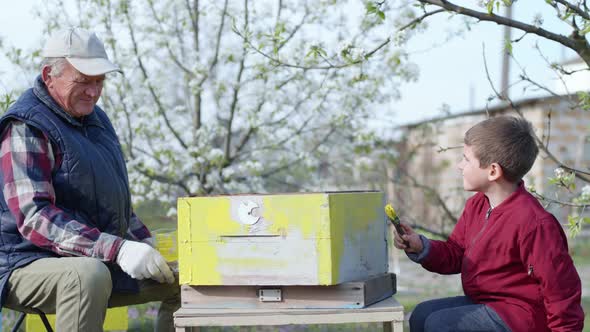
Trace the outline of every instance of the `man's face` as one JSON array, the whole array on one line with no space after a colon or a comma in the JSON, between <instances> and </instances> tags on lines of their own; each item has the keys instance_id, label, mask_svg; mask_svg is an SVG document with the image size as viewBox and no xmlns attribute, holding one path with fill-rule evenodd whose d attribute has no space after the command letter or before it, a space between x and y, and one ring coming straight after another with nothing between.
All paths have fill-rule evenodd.
<instances>
[{"instance_id":1,"label":"man's face","mask_svg":"<svg viewBox=\"0 0 590 332\"><path fill-rule=\"evenodd\" d=\"M74 117L80 117L91 114L95 105L100 97L102 91L105 75L93 76L88 76L79 72L66 61L64 68L60 76L50 76L47 74L49 67L43 68L43 79L51 96L66 112Z\"/></svg>"},{"instance_id":2,"label":"man's face","mask_svg":"<svg viewBox=\"0 0 590 332\"><path fill-rule=\"evenodd\" d=\"M477 159L471 146L464 145L463 157L458 166L462 173L463 179L463 186L466 191L474 191L485 192L490 183L488 178L490 166L481 169L479 160Z\"/></svg>"}]
</instances>

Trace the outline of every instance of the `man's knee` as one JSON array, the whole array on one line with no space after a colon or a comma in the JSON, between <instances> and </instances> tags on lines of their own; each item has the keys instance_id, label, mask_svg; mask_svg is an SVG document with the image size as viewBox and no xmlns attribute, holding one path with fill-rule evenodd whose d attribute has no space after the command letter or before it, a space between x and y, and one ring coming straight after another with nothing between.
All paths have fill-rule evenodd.
<instances>
[{"instance_id":1,"label":"man's knee","mask_svg":"<svg viewBox=\"0 0 590 332\"><path fill-rule=\"evenodd\" d=\"M81 293L91 294L93 296L103 296L108 299L111 293L112 288L112 284L110 272L104 263L94 258L80 257L70 258L71 262L68 267L68 275L69 277L68 284L74 287L79 288Z\"/></svg>"}]
</instances>

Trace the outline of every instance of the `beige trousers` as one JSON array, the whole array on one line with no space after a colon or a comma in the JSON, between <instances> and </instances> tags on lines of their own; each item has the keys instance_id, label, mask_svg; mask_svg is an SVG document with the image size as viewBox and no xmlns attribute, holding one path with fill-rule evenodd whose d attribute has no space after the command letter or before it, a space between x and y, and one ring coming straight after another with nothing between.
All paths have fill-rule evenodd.
<instances>
[{"instance_id":1,"label":"beige trousers","mask_svg":"<svg viewBox=\"0 0 590 332\"><path fill-rule=\"evenodd\" d=\"M56 330L62 332L86 331L90 332L102 330L107 307L117 307L145 303L155 301L162 301L156 323L156 331L174 331L172 314L180 307L180 289L177 282L173 284L161 284L153 280L140 280L140 292L136 294L111 294L112 284L109 270L102 262L94 258L80 257L63 257L61 258L45 258L37 260L26 266L13 271L8 283L9 291L5 306L15 310L31 312L31 308L40 310L48 314L56 314Z\"/></svg>"}]
</instances>

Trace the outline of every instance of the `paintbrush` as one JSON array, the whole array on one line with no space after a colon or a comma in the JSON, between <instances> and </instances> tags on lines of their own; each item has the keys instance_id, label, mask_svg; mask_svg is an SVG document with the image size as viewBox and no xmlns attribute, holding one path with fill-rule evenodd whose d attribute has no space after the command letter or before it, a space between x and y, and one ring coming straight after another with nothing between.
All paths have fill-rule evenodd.
<instances>
[{"instance_id":1,"label":"paintbrush","mask_svg":"<svg viewBox=\"0 0 590 332\"><path fill-rule=\"evenodd\" d=\"M385 212L388 218L394 226L397 232L400 236L401 238L405 233L405 232L401 225L401 222L395 211L395 209L389 204L388 203L385 207ZM405 245L409 248L409 244L407 240L403 240Z\"/></svg>"}]
</instances>

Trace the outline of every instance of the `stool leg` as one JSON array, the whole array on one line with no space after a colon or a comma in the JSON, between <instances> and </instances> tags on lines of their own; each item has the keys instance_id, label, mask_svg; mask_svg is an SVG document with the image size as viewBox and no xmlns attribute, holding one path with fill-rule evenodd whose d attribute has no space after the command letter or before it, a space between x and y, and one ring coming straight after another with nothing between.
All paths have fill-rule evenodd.
<instances>
[{"instance_id":1,"label":"stool leg","mask_svg":"<svg viewBox=\"0 0 590 332\"><path fill-rule=\"evenodd\" d=\"M22 324L22 321L23 323L25 316L26 318L26 313L24 312L20 312L20 313L15 324L11 330L11 332L17 332L19 328Z\"/></svg>"},{"instance_id":2,"label":"stool leg","mask_svg":"<svg viewBox=\"0 0 590 332\"><path fill-rule=\"evenodd\" d=\"M45 314L46 313L40 312L39 314L42 321L47 331L48 332L53 332L53 330Z\"/></svg>"},{"instance_id":3,"label":"stool leg","mask_svg":"<svg viewBox=\"0 0 590 332\"><path fill-rule=\"evenodd\" d=\"M382 324L383 328L383 332L392 332L392 322L383 322Z\"/></svg>"}]
</instances>

